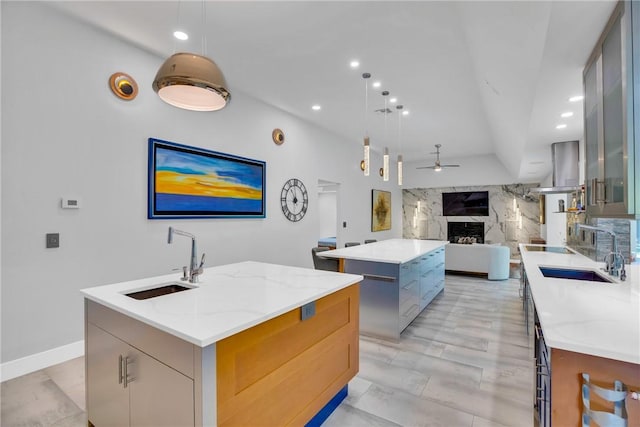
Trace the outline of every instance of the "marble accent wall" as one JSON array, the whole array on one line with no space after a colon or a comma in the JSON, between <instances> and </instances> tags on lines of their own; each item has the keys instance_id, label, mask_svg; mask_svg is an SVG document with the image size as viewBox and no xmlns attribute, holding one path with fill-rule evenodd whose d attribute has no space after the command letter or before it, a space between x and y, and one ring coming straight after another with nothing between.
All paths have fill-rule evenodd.
<instances>
[{"instance_id":1,"label":"marble accent wall","mask_svg":"<svg viewBox=\"0 0 640 427\"><path fill-rule=\"evenodd\" d=\"M416 188L403 190L403 238L447 240L447 221L485 222L485 243L499 243L509 247L513 258L518 256L518 243L529 243L530 238L540 236L539 213L539 194L530 192L532 187L538 187L538 184L513 184L509 185L477 186L468 186L433 188ZM442 192L461 192L463 191L489 191L489 216L442 216ZM513 208L514 197L522 215L522 224L520 229L517 215Z\"/></svg>"},{"instance_id":2,"label":"marble accent wall","mask_svg":"<svg viewBox=\"0 0 640 427\"><path fill-rule=\"evenodd\" d=\"M611 252L612 248L612 239L610 235L606 233L589 230L580 230L576 235L575 228L575 223L585 223L589 225L601 227L615 233L617 237L617 247L628 264L632 252L631 241L631 220L625 219L601 218L588 218L583 214L567 214L567 245L582 254L598 262L602 262L607 254Z\"/></svg>"}]
</instances>

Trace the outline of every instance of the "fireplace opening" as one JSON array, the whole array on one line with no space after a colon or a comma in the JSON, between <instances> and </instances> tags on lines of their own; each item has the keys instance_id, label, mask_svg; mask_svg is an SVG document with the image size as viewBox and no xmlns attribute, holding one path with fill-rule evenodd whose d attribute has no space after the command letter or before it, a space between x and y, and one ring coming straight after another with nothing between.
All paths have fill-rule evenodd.
<instances>
[{"instance_id":1,"label":"fireplace opening","mask_svg":"<svg viewBox=\"0 0 640 427\"><path fill-rule=\"evenodd\" d=\"M484 222L447 222L447 238L450 243L457 243L462 238L468 237L476 239L476 243L484 243Z\"/></svg>"}]
</instances>

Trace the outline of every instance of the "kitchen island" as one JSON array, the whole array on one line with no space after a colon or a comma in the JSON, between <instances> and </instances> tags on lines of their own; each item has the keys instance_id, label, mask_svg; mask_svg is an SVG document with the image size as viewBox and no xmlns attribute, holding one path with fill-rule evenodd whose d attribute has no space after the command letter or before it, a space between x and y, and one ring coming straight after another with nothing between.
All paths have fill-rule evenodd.
<instances>
[{"instance_id":1,"label":"kitchen island","mask_svg":"<svg viewBox=\"0 0 640 427\"><path fill-rule=\"evenodd\" d=\"M200 283L178 282L175 274L84 289L85 305L85 347L87 412L90 425L218 426L229 425L302 425L323 416L346 396L348 381L358 372L358 301L360 276L254 262L243 262L205 269ZM144 298L146 291L161 287L173 290L183 286L189 289L147 299L135 299L128 295Z\"/></svg>"},{"instance_id":2,"label":"kitchen island","mask_svg":"<svg viewBox=\"0 0 640 427\"><path fill-rule=\"evenodd\" d=\"M408 239L391 239L382 241L339 249L319 252L317 256L338 259L340 271L364 276L360 290L360 334L398 341L401 333L444 288L445 245L449 242L443 241Z\"/></svg>"},{"instance_id":3,"label":"kitchen island","mask_svg":"<svg viewBox=\"0 0 640 427\"><path fill-rule=\"evenodd\" d=\"M640 390L640 265L627 265L627 281L621 281L602 272L603 263L597 263L567 248L542 245L524 245L520 244L525 275L525 306L528 312L529 333L532 340L532 354L535 358L536 388L533 401L537 418L536 425L579 426L583 407L581 395L582 389L582 373L588 373L593 384L612 389L614 380L620 380L631 390ZM560 270L575 269L595 272L613 281L612 283L549 277L543 275L541 267ZM627 397L626 406L628 413L629 426L640 426L640 402ZM592 391L591 396L591 408L600 411L613 412L613 406L600 399Z\"/></svg>"}]
</instances>

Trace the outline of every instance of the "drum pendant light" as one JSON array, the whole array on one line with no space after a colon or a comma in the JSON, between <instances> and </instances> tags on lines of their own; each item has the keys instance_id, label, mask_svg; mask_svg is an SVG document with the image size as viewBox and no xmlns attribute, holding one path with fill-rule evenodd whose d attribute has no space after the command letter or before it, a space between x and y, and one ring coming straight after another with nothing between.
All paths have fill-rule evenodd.
<instances>
[{"instance_id":1,"label":"drum pendant light","mask_svg":"<svg viewBox=\"0 0 640 427\"><path fill-rule=\"evenodd\" d=\"M188 110L199 111L215 111L224 108L231 98L223 74L214 61L206 57L206 9L205 4L203 0L202 5L203 26L202 33L203 55L191 53L176 53L167 59L158 70L152 86L161 99L171 105Z\"/></svg>"}]
</instances>

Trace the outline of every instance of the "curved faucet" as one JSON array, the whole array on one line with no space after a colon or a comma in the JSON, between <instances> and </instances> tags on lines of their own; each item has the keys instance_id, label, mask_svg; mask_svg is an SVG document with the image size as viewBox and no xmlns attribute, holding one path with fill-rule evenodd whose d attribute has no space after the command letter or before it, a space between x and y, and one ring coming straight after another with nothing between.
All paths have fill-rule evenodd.
<instances>
[{"instance_id":1,"label":"curved faucet","mask_svg":"<svg viewBox=\"0 0 640 427\"><path fill-rule=\"evenodd\" d=\"M576 227L576 235L578 230L582 228L606 233L612 236L612 250L604 259L606 265L605 270L608 273L613 276L619 276L622 281L626 280L625 262L624 258L618 249L617 244L617 235L610 230L603 228L579 223L575 223Z\"/></svg>"},{"instance_id":2,"label":"curved faucet","mask_svg":"<svg viewBox=\"0 0 640 427\"><path fill-rule=\"evenodd\" d=\"M168 232L168 236L167 243L170 244L173 242L173 235L175 234L187 237L192 239L190 262L189 271L189 275L188 279L190 283L194 283L198 281L198 277L203 271L203 267L205 259L205 254L202 255L201 261L199 266L197 266L197 251L196 238L193 234L183 231L169 227Z\"/></svg>"}]
</instances>

